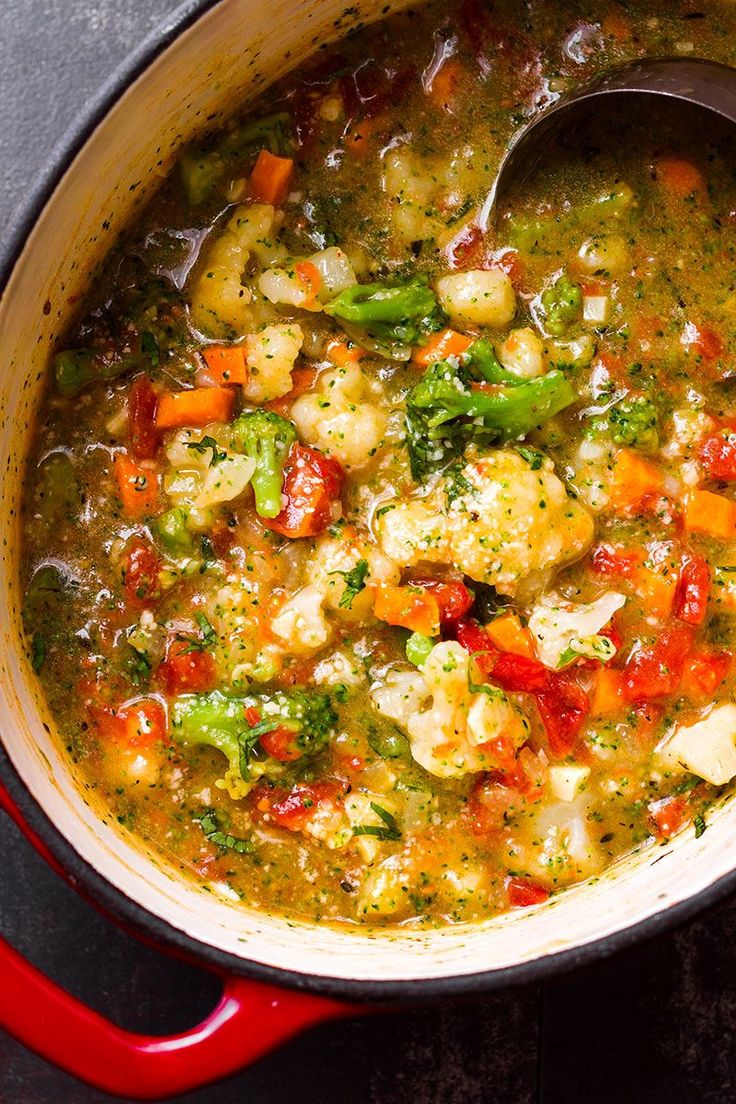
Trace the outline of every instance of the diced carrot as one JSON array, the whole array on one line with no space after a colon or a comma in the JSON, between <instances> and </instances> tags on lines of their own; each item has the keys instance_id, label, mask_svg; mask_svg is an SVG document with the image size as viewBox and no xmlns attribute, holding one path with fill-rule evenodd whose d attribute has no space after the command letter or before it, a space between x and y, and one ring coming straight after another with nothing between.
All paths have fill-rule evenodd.
<instances>
[{"instance_id":1,"label":"diced carrot","mask_svg":"<svg viewBox=\"0 0 736 1104\"><path fill-rule=\"evenodd\" d=\"M250 185L253 196L262 202L277 205L281 203L288 193L294 167L293 159L276 156L267 150L262 150L259 154L250 176Z\"/></svg>"},{"instance_id":2,"label":"diced carrot","mask_svg":"<svg viewBox=\"0 0 736 1104\"><path fill-rule=\"evenodd\" d=\"M159 491L158 474L150 467L146 467L124 452L117 452L114 458L114 465L118 486L118 491L124 512L129 518L139 518L156 512Z\"/></svg>"},{"instance_id":3,"label":"diced carrot","mask_svg":"<svg viewBox=\"0 0 736 1104\"><path fill-rule=\"evenodd\" d=\"M383 585L375 588L374 613L376 618L392 625L399 626L429 636L437 636L440 627L439 606L435 597L421 587Z\"/></svg>"},{"instance_id":4,"label":"diced carrot","mask_svg":"<svg viewBox=\"0 0 736 1104\"><path fill-rule=\"evenodd\" d=\"M651 463L641 457L636 451L624 448L619 450L614 460L610 489L611 504L615 511L634 510L646 496L660 494L663 489L663 477L661 471Z\"/></svg>"},{"instance_id":5,"label":"diced carrot","mask_svg":"<svg viewBox=\"0 0 736 1104\"><path fill-rule=\"evenodd\" d=\"M203 349L202 354L212 377L219 385L236 384L245 384L248 377L245 346L211 346Z\"/></svg>"},{"instance_id":6,"label":"diced carrot","mask_svg":"<svg viewBox=\"0 0 736 1104\"><path fill-rule=\"evenodd\" d=\"M174 392L164 392L159 398L156 416L156 424L159 429L177 428L186 426L203 427L214 422L226 422L230 420L235 396L233 390L222 387L206 387Z\"/></svg>"},{"instance_id":7,"label":"diced carrot","mask_svg":"<svg viewBox=\"0 0 736 1104\"><path fill-rule=\"evenodd\" d=\"M642 565L636 572L632 579L635 592L640 599L648 614L658 620L665 620L671 613L677 591L678 572L670 570L658 570Z\"/></svg>"},{"instance_id":8,"label":"diced carrot","mask_svg":"<svg viewBox=\"0 0 736 1104\"><path fill-rule=\"evenodd\" d=\"M509 612L498 617L486 625L486 632L494 644L502 651L526 657L530 659L537 659L532 635L527 627L522 625L520 618L515 612Z\"/></svg>"},{"instance_id":9,"label":"diced carrot","mask_svg":"<svg viewBox=\"0 0 736 1104\"><path fill-rule=\"evenodd\" d=\"M673 158L661 158L655 164L654 169L656 178L670 194L678 198L685 198L695 192L703 192L705 188L705 183L701 172L693 163L685 159Z\"/></svg>"},{"instance_id":10,"label":"diced carrot","mask_svg":"<svg viewBox=\"0 0 736 1104\"><path fill-rule=\"evenodd\" d=\"M442 110L451 112L451 107L462 72L462 64L456 59L447 59L435 74L431 82L427 87L427 91L433 103Z\"/></svg>"},{"instance_id":11,"label":"diced carrot","mask_svg":"<svg viewBox=\"0 0 736 1104\"><path fill-rule=\"evenodd\" d=\"M284 395L263 404L267 409L284 417L288 414L294 401L301 395L311 390L317 375L317 370L312 367L294 368L291 373L292 388Z\"/></svg>"},{"instance_id":12,"label":"diced carrot","mask_svg":"<svg viewBox=\"0 0 736 1104\"><path fill-rule=\"evenodd\" d=\"M311 306L315 301L321 288L322 280L320 273L316 266L311 261L303 261L295 264L295 273L299 282L303 286L307 298L304 306Z\"/></svg>"},{"instance_id":13,"label":"diced carrot","mask_svg":"<svg viewBox=\"0 0 736 1104\"><path fill-rule=\"evenodd\" d=\"M683 796L670 796L651 803L648 808L650 817L655 826L655 834L658 839L669 839L685 822L689 816L688 804Z\"/></svg>"},{"instance_id":14,"label":"diced carrot","mask_svg":"<svg viewBox=\"0 0 736 1104\"><path fill-rule=\"evenodd\" d=\"M359 346L348 341L342 341L335 339L328 344L326 351L327 357L336 365L340 367L359 362L365 354L365 350Z\"/></svg>"},{"instance_id":15,"label":"diced carrot","mask_svg":"<svg viewBox=\"0 0 736 1104\"><path fill-rule=\"evenodd\" d=\"M445 359L449 356L460 356L472 343L473 339L448 328L433 335L427 343L415 351L413 358L415 363L426 366Z\"/></svg>"},{"instance_id":16,"label":"diced carrot","mask_svg":"<svg viewBox=\"0 0 736 1104\"><path fill-rule=\"evenodd\" d=\"M593 715L599 716L614 712L623 707L624 703L621 673L617 670L601 666L595 673L591 696L591 711Z\"/></svg>"},{"instance_id":17,"label":"diced carrot","mask_svg":"<svg viewBox=\"0 0 736 1104\"><path fill-rule=\"evenodd\" d=\"M685 528L689 532L697 532L722 540L728 540L736 537L736 502L721 495L704 490L694 490L685 498L684 519Z\"/></svg>"}]
</instances>

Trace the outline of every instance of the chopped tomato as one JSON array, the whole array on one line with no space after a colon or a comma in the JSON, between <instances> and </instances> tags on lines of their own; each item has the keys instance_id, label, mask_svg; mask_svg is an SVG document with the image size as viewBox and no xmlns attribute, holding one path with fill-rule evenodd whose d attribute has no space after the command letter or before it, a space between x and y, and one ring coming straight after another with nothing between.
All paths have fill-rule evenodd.
<instances>
[{"instance_id":1,"label":"chopped tomato","mask_svg":"<svg viewBox=\"0 0 736 1104\"><path fill-rule=\"evenodd\" d=\"M295 761L302 757L303 752L298 745L298 733L284 726L280 726L270 732L263 734L260 738L260 742L267 754L281 762L290 762Z\"/></svg>"},{"instance_id":2,"label":"chopped tomato","mask_svg":"<svg viewBox=\"0 0 736 1104\"><path fill-rule=\"evenodd\" d=\"M103 739L124 743L132 747L146 747L165 740L167 731L166 715L163 706L155 698L145 698L122 706L116 709L108 707L97 707L92 710L95 726Z\"/></svg>"},{"instance_id":3,"label":"chopped tomato","mask_svg":"<svg viewBox=\"0 0 736 1104\"><path fill-rule=\"evenodd\" d=\"M570 752L590 710L590 705L588 696L581 686L568 674L552 674L550 676L551 686L537 694L537 706L546 731L550 750L555 756L566 756Z\"/></svg>"},{"instance_id":4,"label":"chopped tomato","mask_svg":"<svg viewBox=\"0 0 736 1104\"><path fill-rule=\"evenodd\" d=\"M623 674L623 695L626 702L646 701L670 695L677 689L683 674L687 657L691 650L694 630L690 626L676 625L664 629L654 644L636 647L627 661Z\"/></svg>"},{"instance_id":5,"label":"chopped tomato","mask_svg":"<svg viewBox=\"0 0 736 1104\"><path fill-rule=\"evenodd\" d=\"M458 623L455 630L456 639L470 654L474 656L479 670L486 678L490 676L499 653L498 649L493 644L482 626L476 620L468 619Z\"/></svg>"},{"instance_id":6,"label":"chopped tomato","mask_svg":"<svg viewBox=\"0 0 736 1104\"><path fill-rule=\"evenodd\" d=\"M728 651L719 652L697 652L691 655L687 660L682 682L682 693L689 697L710 697L723 682L729 673L732 661L732 653Z\"/></svg>"},{"instance_id":7,"label":"chopped tomato","mask_svg":"<svg viewBox=\"0 0 736 1104\"><path fill-rule=\"evenodd\" d=\"M287 795L270 805L270 814L277 824L291 831L302 831L313 817L326 805L332 805L342 797L342 790L336 783L327 781L311 784L297 783Z\"/></svg>"},{"instance_id":8,"label":"chopped tomato","mask_svg":"<svg viewBox=\"0 0 736 1104\"><path fill-rule=\"evenodd\" d=\"M283 724L276 728L259 736L260 742L267 754L282 762L288 762L295 761L302 757L303 753L298 744L298 734L294 729L290 729ZM248 725L252 728L260 723L261 717L258 710L253 707L246 707L245 716Z\"/></svg>"},{"instance_id":9,"label":"chopped tomato","mask_svg":"<svg viewBox=\"0 0 736 1104\"><path fill-rule=\"evenodd\" d=\"M655 833L658 839L665 839L671 837L687 820L689 813L687 802L682 796L672 796L657 801L649 804L649 815L655 826Z\"/></svg>"},{"instance_id":10,"label":"chopped tomato","mask_svg":"<svg viewBox=\"0 0 736 1104\"><path fill-rule=\"evenodd\" d=\"M411 579L411 585L423 588L436 600L439 610L439 619L442 627L448 627L461 620L468 612L474 601L474 595L464 584L458 581L448 581L423 578L419 579Z\"/></svg>"},{"instance_id":11,"label":"chopped tomato","mask_svg":"<svg viewBox=\"0 0 736 1104\"><path fill-rule=\"evenodd\" d=\"M159 668L159 674L169 694L206 692L214 688L217 678L214 660L211 654L197 646L197 642L190 641L179 638L171 641L167 650L166 658Z\"/></svg>"},{"instance_id":12,"label":"chopped tomato","mask_svg":"<svg viewBox=\"0 0 736 1104\"><path fill-rule=\"evenodd\" d=\"M710 327L687 322L681 336L681 343L686 350L707 360L715 359L721 356L724 350L723 343L717 332Z\"/></svg>"},{"instance_id":13,"label":"chopped tomato","mask_svg":"<svg viewBox=\"0 0 736 1104\"><path fill-rule=\"evenodd\" d=\"M279 515L272 519L262 519L264 525L285 536L292 538L316 536L331 523L333 504L340 495L344 478L344 473L339 463L316 450L299 444L293 444L284 468L283 496L286 502Z\"/></svg>"},{"instance_id":14,"label":"chopped tomato","mask_svg":"<svg viewBox=\"0 0 736 1104\"><path fill-rule=\"evenodd\" d=\"M491 258L490 263L491 267L499 269L507 274L516 288L523 280L525 272L524 263L518 251L512 248L505 248L494 254Z\"/></svg>"},{"instance_id":15,"label":"chopped tomato","mask_svg":"<svg viewBox=\"0 0 736 1104\"><path fill-rule=\"evenodd\" d=\"M633 549L603 544L594 549L591 557L593 570L603 575L624 577L631 576L641 565L645 557L644 552L640 549Z\"/></svg>"},{"instance_id":16,"label":"chopped tomato","mask_svg":"<svg viewBox=\"0 0 736 1104\"><path fill-rule=\"evenodd\" d=\"M706 616L711 585L711 572L707 561L702 556L690 554L685 561L680 574L675 594L674 613L677 618L691 625L700 625Z\"/></svg>"},{"instance_id":17,"label":"chopped tomato","mask_svg":"<svg viewBox=\"0 0 736 1104\"><path fill-rule=\"evenodd\" d=\"M713 479L727 482L736 481L736 431L729 429L729 430L709 436L703 442L700 449L700 460L708 473Z\"/></svg>"},{"instance_id":18,"label":"chopped tomato","mask_svg":"<svg viewBox=\"0 0 736 1104\"><path fill-rule=\"evenodd\" d=\"M129 547L123 566L123 581L126 598L130 601L137 603L145 603L156 599L159 594L158 575L163 563L151 546L140 539L135 538Z\"/></svg>"},{"instance_id":19,"label":"chopped tomato","mask_svg":"<svg viewBox=\"0 0 736 1104\"><path fill-rule=\"evenodd\" d=\"M475 657L478 667L484 678L490 678L505 690L516 692L537 693L550 687L553 675L538 661L519 654L501 651L496 647L485 629L477 622L471 619L466 619L457 624L455 633L457 641Z\"/></svg>"},{"instance_id":20,"label":"chopped tomato","mask_svg":"<svg viewBox=\"0 0 736 1104\"><path fill-rule=\"evenodd\" d=\"M542 903L549 898L550 892L547 888L530 878L522 877L509 877L506 881L506 890L510 908L527 907Z\"/></svg>"},{"instance_id":21,"label":"chopped tomato","mask_svg":"<svg viewBox=\"0 0 736 1104\"><path fill-rule=\"evenodd\" d=\"M155 425L155 421L158 398L149 378L144 375L137 378L132 384L128 399L128 437L131 451L138 459L152 459L156 454L160 444L160 434Z\"/></svg>"},{"instance_id":22,"label":"chopped tomato","mask_svg":"<svg viewBox=\"0 0 736 1104\"><path fill-rule=\"evenodd\" d=\"M451 268L457 270L470 267L480 261L484 243L483 232L477 224L471 224L464 227L450 242L445 248L445 256Z\"/></svg>"},{"instance_id":23,"label":"chopped tomato","mask_svg":"<svg viewBox=\"0 0 736 1104\"><path fill-rule=\"evenodd\" d=\"M501 830L506 824L505 816L508 811L513 809L523 798L523 794L511 784L507 776L498 771L478 776L473 786L465 810L465 815L469 822L471 829L475 834L482 835Z\"/></svg>"},{"instance_id":24,"label":"chopped tomato","mask_svg":"<svg viewBox=\"0 0 736 1104\"><path fill-rule=\"evenodd\" d=\"M518 654L507 652L500 652L493 665L491 676L493 681L506 690L514 692L540 693L551 688L553 683L553 674L537 660Z\"/></svg>"}]
</instances>

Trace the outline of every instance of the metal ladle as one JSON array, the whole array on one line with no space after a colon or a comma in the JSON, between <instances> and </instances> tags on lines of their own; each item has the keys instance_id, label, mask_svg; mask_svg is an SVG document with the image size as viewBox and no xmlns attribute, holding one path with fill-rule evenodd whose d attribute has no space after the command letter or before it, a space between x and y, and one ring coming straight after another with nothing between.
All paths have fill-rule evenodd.
<instances>
[{"instance_id":1,"label":"metal ladle","mask_svg":"<svg viewBox=\"0 0 736 1104\"><path fill-rule=\"evenodd\" d=\"M575 116L579 117L601 103L602 97L625 96L630 103L632 95L644 98L663 97L699 107L736 124L736 69L710 60L688 58L666 58L662 59L642 59L603 71L568 94L564 95L548 108L535 117L513 137L501 161L493 187L483 206L479 221L484 232L495 225L500 208L511 192L521 186L550 148L563 128L568 127ZM652 103L642 104L642 109L651 111Z\"/></svg>"}]
</instances>

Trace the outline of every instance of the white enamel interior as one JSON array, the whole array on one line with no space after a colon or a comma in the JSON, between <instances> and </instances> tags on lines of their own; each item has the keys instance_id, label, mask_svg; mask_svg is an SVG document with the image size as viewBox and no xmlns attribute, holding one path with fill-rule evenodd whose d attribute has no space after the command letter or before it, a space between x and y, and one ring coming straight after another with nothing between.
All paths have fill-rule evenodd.
<instances>
[{"instance_id":1,"label":"white enamel interior","mask_svg":"<svg viewBox=\"0 0 736 1104\"><path fill-rule=\"evenodd\" d=\"M358 17L342 18L342 0L221 0L173 43L129 89L87 141L37 222L0 304L0 462L4 471L0 544L0 601L7 612L0 626L0 731L14 765L37 801L81 857L118 889L175 928L203 943L260 963L330 977L384 981L458 975L510 966L583 945L632 925L702 891L731 870L736 852L736 815L727 807L711 816L708 831L697 841L691 831L666 849L651 849L616 867L594 883L571 890L548 905L471 928L456 927L430 933L402 930L389 933L350 931L299 924L243 910L175 877L101 820L83 798L43 721L51 726L21 646L16 585L17 511L23 456L50 349L67 315L69 297L83 291L95 265L158 179L181 141L196 132L214 111L231 111L257 87L283 72L323 42L340 34ZM368 0L359 5L362 19L376 18L384 4Z\"/></svg>"}]
</instances>

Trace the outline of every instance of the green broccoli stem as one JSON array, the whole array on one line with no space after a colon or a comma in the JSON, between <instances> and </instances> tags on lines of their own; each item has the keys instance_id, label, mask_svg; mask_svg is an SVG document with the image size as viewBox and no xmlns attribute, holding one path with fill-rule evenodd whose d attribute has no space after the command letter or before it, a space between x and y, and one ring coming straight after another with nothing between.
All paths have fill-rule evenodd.
<instances>
[{"instance_id":1,"label":"green broccoli stem","mask_svg":"<svg viewBox=\"0 0 736 1104\"><path fill-rule=\"evenodd\" d=\"M460 358L462 364L473 370L476 376L480 376L485 382L492 384L506 384L514 386L522 382L521 378L508 371L500 364L492 344L487 338L480 338L473 343Z\"/></svg>"},{"instance_id":2,"label":"green broccoli stem","mask_svg":"<svg viewBox=\"0 0 736 1104\"><path fill-rule=\"evenodd\" d=\"M436 296L426 285L417 280L402 286L389 286L378 283L360 285L356 284L346 289L325 307L325 312L332 316L354 324L367 327L374 323L385 323L394 324L423 317L431 313L436 307Z\"/></svg>"},{"instance_id":3,"label":"green broccoli stem","mask_svg":"<svg viewBox=\"0 0 736 1104\"><path fill-rule=\"evenodd\" d=\"M293 147L293 139L291 133L291 119L287 113L280 113L248 122L226 134L209 147L194 147L186 152L180 162L181 179L190 205L195 207L207 200L215 188L225 177L229 168L255 155L260 149L269 149L271 153L282 155L290 153Z\"/></svg>"},{"instance_id":4,"label":"green broccoli stem","mask_svg":"<svg viewBox=\"0 0 736 1104\"><path fill-rule=\"evenodd\" d=\"M251 481L255 499L256 510L260 517L271 518L277 517L283 507L281 502L284 478L284 465L292 444L296 441L296 432L292 423L273 412L261 410L240 415L233 425L232 447L248 455L256 465Z\"/></svg>"},{"instance_id":5,"label":"green broccoli stem","mask_svg":"<svg viewBox=\"0 0 736 1104\"><path fill-rule=\"evenodd\" d=\"M173 735L179 742L190 745L205 744L214 747L225 755L232 770L239 772L240 756L240 736L248 727L245 719L243 699L224 695L219 690L210 693L181 695L173 702L171 713L171 723Z\"/></svg>"},{"instance_id":6,"label":"green broccoli stem","mask_svg":"<svg viewBox=\"0 0 736 1104\"><path fill-rule=\"evenodd\" d=\"M523 436L577 400L577 394L568 379L561 372L554 370L537 379L529 380L512 387L499 386L493 390L473 390L464 413L469 418L481 418L486 427L498 430L500 435L508 439Z\"/></svg>"}]
</instances>

